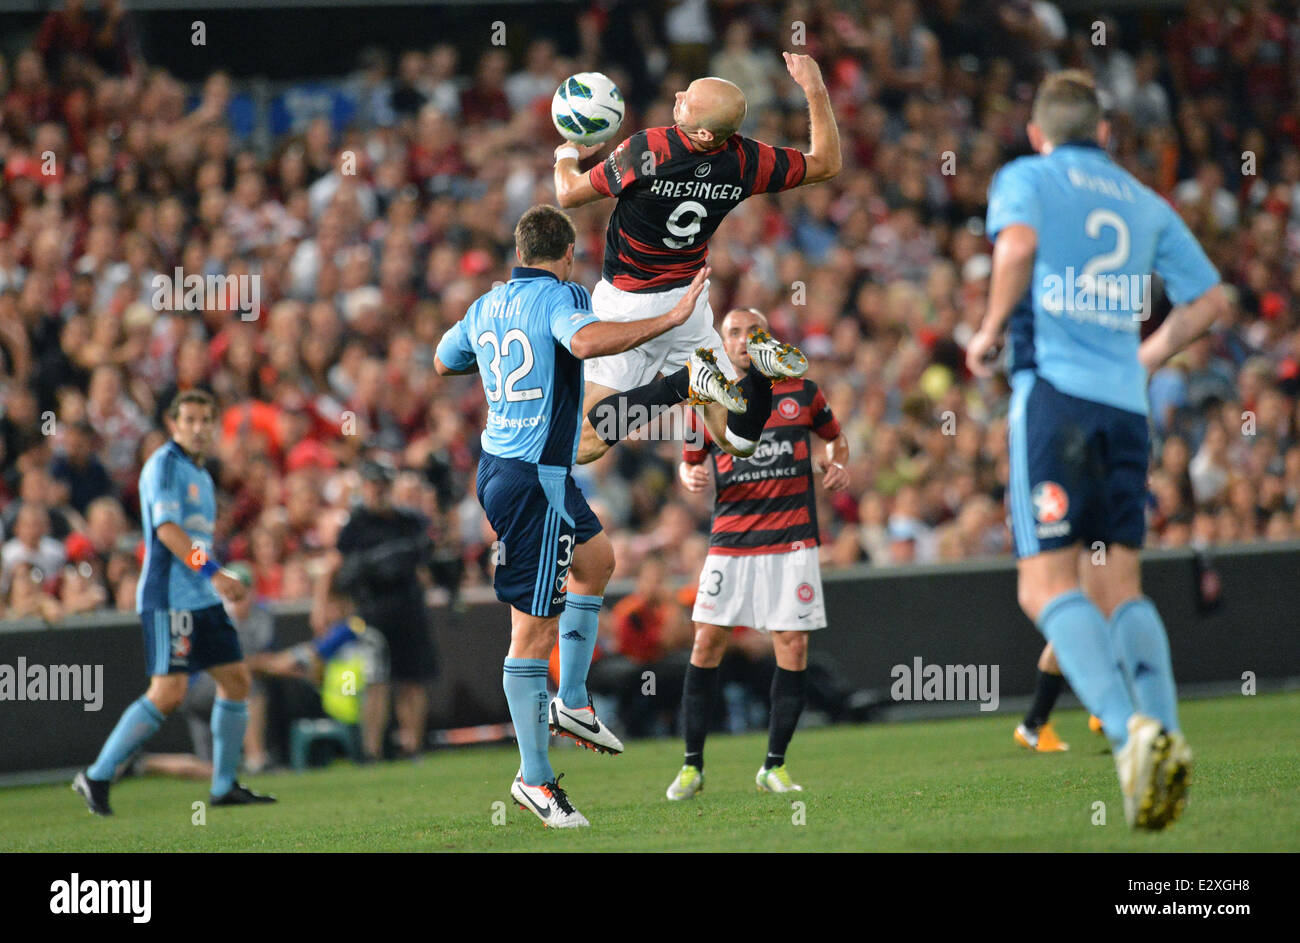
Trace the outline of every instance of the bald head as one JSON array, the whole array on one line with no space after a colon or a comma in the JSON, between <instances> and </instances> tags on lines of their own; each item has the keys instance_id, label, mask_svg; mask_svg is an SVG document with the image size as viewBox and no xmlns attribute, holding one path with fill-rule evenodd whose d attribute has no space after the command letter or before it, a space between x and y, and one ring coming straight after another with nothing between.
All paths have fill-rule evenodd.
<instances>
[{"instance_id":1,"label":"bald head","mask_svg":"<svg viewBox=\"0 0 1300 943\"><path fill-rule=\"evenodd\" d=\"M732 82L717 77L705 77L692 82L684 92L678 92L674 111L674 119L679 128L692 140L708 149L717 147L739 129L746 116L747 106L744 93Z\"/></svg>"}]
</instances>

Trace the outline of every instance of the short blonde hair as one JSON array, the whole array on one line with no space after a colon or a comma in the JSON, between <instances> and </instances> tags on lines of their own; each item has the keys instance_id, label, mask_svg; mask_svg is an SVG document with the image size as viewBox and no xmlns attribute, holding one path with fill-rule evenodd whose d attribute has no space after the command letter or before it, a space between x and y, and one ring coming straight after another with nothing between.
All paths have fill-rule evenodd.
<instances>
[{"instance_id":1,"label":"short blonde hair","mask_svg":"<svg viewBox=\"0 0 1300 943\"><path fill-rule=\"evenodd\" d=\"M1048 141L1055 145L1074 141L1095 141L1102 116L1101 106L1095 83L1091 75L1081 70L1066 70L1051 74L1044 79L1037 92L1032 106L1032 120L1041 130Z\"/></svg>"}]
</instances>

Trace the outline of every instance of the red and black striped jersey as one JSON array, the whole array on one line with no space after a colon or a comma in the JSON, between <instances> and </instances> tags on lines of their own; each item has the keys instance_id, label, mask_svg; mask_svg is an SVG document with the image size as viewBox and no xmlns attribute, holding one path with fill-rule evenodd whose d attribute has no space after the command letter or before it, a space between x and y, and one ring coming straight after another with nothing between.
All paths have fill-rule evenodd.
<instances>
[{"instance_id":1,"label":"red and black striped jersey","mask_svg":"<svg viewBox=\"0 0 1300 943\"><path fill-rule=\"evenodd\" d=\"M688 414L704 445L700 448L683 447L683 461L694 465L712 457L717 491L711 527L710 553L733 555L783 553L819 545L809 430L828 442L840 436L840 426L818 386L808 379L786 379L773 386L773 409L754 454L746 459L735 458L717 447L693 411Z\"/></svg>"},{"instance_id":2,"label":"red and black striped jersey","mask_svg":"<svg viewBox=\"0 0 1300 943\"><path fill-rule=\"evenodd\" d=\"M623 141L604 162L588 171L591 185L603 195L618 198L608 226L602 276L617 288L633 292L656 292L688 284L707 258L707 243L727 213L750 195L777 192L799 186L806 174L805 156L797 149L771 146L734 133L721 147L711 151L696 151L676 126L646 129Z\"/></svg>"}]
</instances>

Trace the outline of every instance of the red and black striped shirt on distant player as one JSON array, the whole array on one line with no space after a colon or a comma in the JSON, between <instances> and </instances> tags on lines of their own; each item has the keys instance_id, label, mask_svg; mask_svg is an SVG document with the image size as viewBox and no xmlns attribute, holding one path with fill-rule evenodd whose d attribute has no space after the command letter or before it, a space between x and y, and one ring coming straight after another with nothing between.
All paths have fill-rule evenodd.
<instances>
[{"instance_id":1,"label":"red and black striped shirt on distant player","mask_svg":"<svg viewBox=\"0 0 1300 943\"><path fill-rule=\"evenodd\" d=\"M646 129L623 141L604 162L591 169L588 176L593 187L603 195L618 198L608 226L602 277L619 289L632 292L655 292L686 285L705 263L708 242L727 213L750 195L777 192L799 186L806 174L806 159L798 149L771 146L734 133L720 148L708 152L693 150L684 134L676 126Z\"/></svg>"},{"instance_id":2,"label":"red and black striped shirt on distant player","mask_svg":"<svg viewBox=\"0 0 1300 943\"><path fill-rule=\"evenodd\" d=\"M773 387L773 409L754 454L747 459L738 459L722 451L707 433L693 411L687 415L703 437L704 448L683 448L683 461L697 465L712 456L717 490L711 530L710 553L728 555L783 553L819 545L809 430L828 442L840 436L840 426L818 386L808 379L783 379Z\"/></svg>"}]
</instances>

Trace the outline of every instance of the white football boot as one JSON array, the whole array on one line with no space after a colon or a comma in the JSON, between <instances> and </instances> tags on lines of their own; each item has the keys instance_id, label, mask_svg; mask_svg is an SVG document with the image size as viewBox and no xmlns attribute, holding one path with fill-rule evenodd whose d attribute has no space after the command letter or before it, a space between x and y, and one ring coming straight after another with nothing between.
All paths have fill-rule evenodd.
<instances>
[{"instance_id":1,"label":"white football boot","mask_svg":"<svg viewBox=\"0 0 1300 943\"><path fill-rule=\"evenodd\" d=\"M786 378L800 378L808 371L808 362L806 357L797 347L777 341L765 330L755 326L750 331L746 340L747 352L754 367L767 377L775 381Z\"/></svg>"},{"instance_id":2,"label":"white football boot","mask_svg":"<svg viewBox=\"0 0 1300 943\"><path fill-rule=\"evenodd\" d=\"M674 780L667 789L666 795L669 800L676 801L694 798L704 787L704 776L703 771L692 765L683 765Z\"/></svg>"},{"instance_id":3,"label":"white football boot","mask_svg":"<svg viewBox=\"0 0 1300 943\"><path fill-rule=\"evenodd\" d=\"M596 752L616 755L624 752L624 745L596 716L591 705L576 709L566 706L558 696L551 701L549 711L549 727L552 734L571 738L581 746Z\"/></svg>"},{"instance_id":4,"label":"white football boot","mask_svg":"<svg viewBox=\"0 0 1300 943\"><path fill-rule=\"evenodd\" d=\"M693 405L701 405L714 402L719 403L732 413L744 413L747 408L746 399L736 383L728 379L717 364L716 357L711 349L700 347L692 354L689 361L689 395L686 402Z\"/></svg>"},{"instance_id":5,"label":"white football boot","mask_svg":"<svg viewBox=\"0 0 1300 943\"><path fill-rule=\"evenodd\" d=\"M1174 742L1155 718L1135 712L1127 721L1128 736L1126 744L1114 755L1123 797L1126 820L1130 827L1151 830L1161 830L1180 813L1185 794L1190 751L1179 734L1179 757L1173 756Z\"/></svg>"},{"instance_id":6,"label":"white football boot","mask_svg":"<svg viewBox=\"0 0 1300 943\"><path fill-rule=\"evenodd\" d=\"M1187 800L1186 795L1191 776L1192 752L1182 732L1172 732L1165 735L1168 742L1167 759L1158 767L1156 779L1157 796L1155 820L1160 822L1159 828L1166 827L1179 819L1184 811Z\"/></svg>"},{"instance_id":7,"label":"white football boot","mask_svg":"<svg viewBox=\"0 0 1300 943\"><path fill-rule=\"evenodd\" d=\"M516 775L510 791L511 796L521 809L532 812L549 828L569 828L590 826L590 822L573 807L565 792L559 785L562 773L551 782L535 786L524 783L521 775Z\"/></svg>"},{"instance_id":8,"label":"white football boot","mask_svg":"<svg viewBox=\"0 0 1300 943\"><path fill-rule=\"evenodd\" d=\"M759 790L776 793L798 792L802 790L802 786L793 782L785 765L769 768L760 768L756 776L756 784Z\"/></svg>"}]
</instances>

